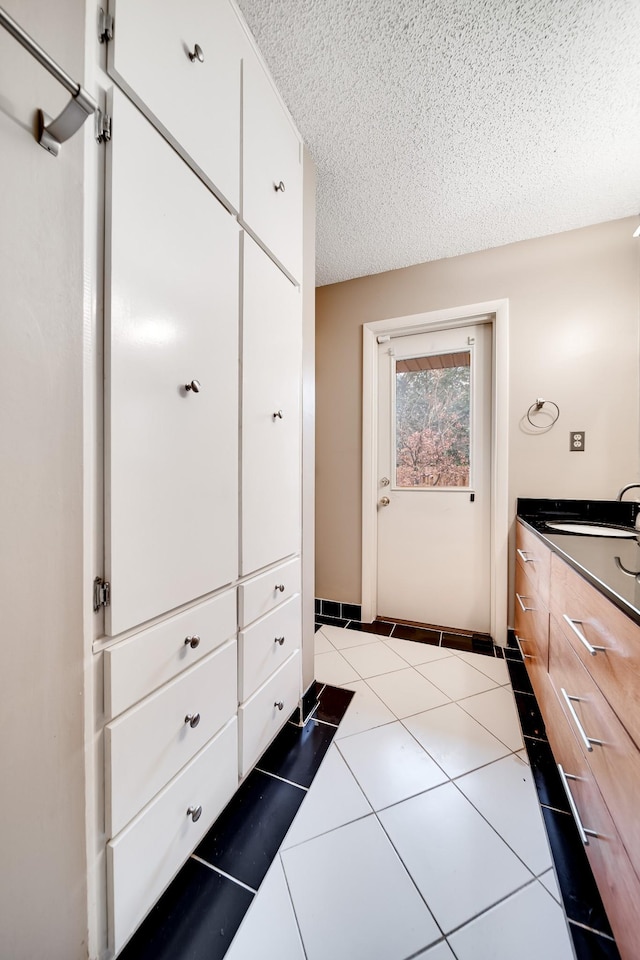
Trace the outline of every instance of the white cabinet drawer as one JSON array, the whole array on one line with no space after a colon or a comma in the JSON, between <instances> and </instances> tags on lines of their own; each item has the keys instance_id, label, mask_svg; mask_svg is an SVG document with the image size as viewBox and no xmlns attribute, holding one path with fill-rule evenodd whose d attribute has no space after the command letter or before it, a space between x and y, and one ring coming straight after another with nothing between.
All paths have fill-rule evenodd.
<instances>
[{"instance_id":1,"label":"white cabinet drawer","mask_svg":"<svg viewBox=\"0 0 640 960\"><path fill-rule=\"evenodd\" d=\"M108 44L109 73L169 140L175 148L237 212L239 203L241 59L250 47L231 4L224 0L134 0L110 0L109 8L115 19L113 41ZM197 43L204 59L189 59Z\"/></svg>"},{"instance_id":2,"label":"white cabinet drawer","mask_svg":"<svg viewBox=\"0 0 640 960\"><path fill-rule=\"evenodd\" d=\"M269 80L256 59L248 57L243 66L243 220L291 275L298 281L302 281L302 198L303 188L301 143Z\"/></svg>"},{"instance_id":3,"label":"white cabinet drawer","mask_svg":"<svg viewBox=\"0 0 640 960\"><path fill-rule=\"evenodd\" d=\"M251 698L241 705L238 712L240 745L240 776L245 776L282 726L290 716L298 704L301 689L300 654L297 650Z\"/></svg>"},{"instance_id":4,"label":"white cabinet drawer","mask_svg":"<svg viewBox=\"0 0 640 960\"><path fill-rule=\"evenodd\" d=\"M239 688L239 700L244 701L296 650L300 648L301 634L301 609L300 596L296 595L239 634L238 646L239 658L238 680Z\"/></svg>"},{"instance_id":5,"label":"white cabinet drawer","mask_svg":"<svg viewBox=\"0 0 640 960\"><path fill-rule=\"evenodd\" d=\"M202 838L237 788L237 722L234 717L220 732L126 829L107 845L109 943L111 950L119 951L151 906L161 894L182 864ZM196 809L201 806L202 814L195 823L187 812L190 807Z\"/></svg>"},{"instance_id":6,"label":"white cabinet drawer","mask_svg":"<svg viewBox=\"0 0 640 960\"><path fill-rule=\"evenodd\" d=\"M107 718L113 718L200 660L236 633L236 590L230 590L221 595L186 611L105 650L104 657L105 711Z\"/></svg>"},{"instance_id":7,"label":"white cabinet drawer","mask_svg":"<svg viewBox=\"0 0 640 960\"><path fill-rule=\"evenodd\" d=\"M107 837L114 837L142 808L204 745L211 737L237 710L237 647L235 638L105 727L105 796ZM195 719L199 714L200 720L192 727L186 716Z\"/></svg>"},{"instance_id":8,"label":"white cabinet drawer","mask_svg":"<svg viewBox=\"0 0 640 960\"><path fill-rule=\"evenodd\" d=\"M238 586L239 623L242 628L265 614L281 603L300 591L301 576L300 565L300 559L296 558L246 582Z\"/></svg>"}]
</instances>

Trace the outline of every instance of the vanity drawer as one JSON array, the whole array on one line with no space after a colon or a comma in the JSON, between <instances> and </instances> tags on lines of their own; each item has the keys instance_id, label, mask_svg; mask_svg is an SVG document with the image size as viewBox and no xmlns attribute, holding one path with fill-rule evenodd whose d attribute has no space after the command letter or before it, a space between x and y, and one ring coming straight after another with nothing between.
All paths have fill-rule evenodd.
<instances>
[{"instance_id":1,"label":"vanity drawer","mask_svg":"<svg viewBox=\"0 0 640 960\"><path fill-rule=\"evenodd\" d=\"M236 591L231 589L217 597L201 604L114 645L104 651L104 669L105 711L107 718L113 718L200 660L234 635L236 631Z\"/></svg>"},{"instance_id":2,"label":"vanity drawer","mask_svg":"<svg viewBox=\"0 0 640 960\"><path fill-rule=\"evenodd\" d=\"M536 596L541 600L545 607L549 608L549 593L551 552L532 531L528 530L519 520L516 524L516 562L525 570L534 588Z\"/></svg>"},{"instance_id":3,"label":"vanity drawer","mask_svg":"<svg viewBox=\"0 0 640 960\"><path fill-rule=\"evenodd\" d=\"M615 711L635 743L640 747L640 628L561 559L554 555L552 562L551 613L561 626L576 653Z\"/></svg>"},{"instance_id":4,"label":"vanity drawer","mask_svg":"<svg viewBox=\"0 0 640 960\"><path fill-rule=\"evenodd\" d=\"M640 821L637 815L637 798L640 791L640 753L598 688L574 652L563 629L552 616L550 643L550 676L568 723L572 729L601 792L606 799L607 805L636 871L640 874Z\"/></svg>"},{"instance_id":5,"label":"vanity drawer","mask_svg":"<svg viewBox=\"0 0 640 960\"><path fill-rule=\"evenodd\" d=\"M530 580L525 569L517 564L515 582L515 632L520 644L525 662L529 669L541 670L546 673L548 669L548 648L549 614L548 610L537 593L535 583Z\"/></svg>"},{"instance_id":6,"label":"vanity drawer","mask_svg":"<svg viewBox=\"0 0 640 960\"><path fill-rule=\"evenodd\" d=\"M584 755L568 724L562 709L549 682L548 694L540 704L544 713L547 732L555 760L562 767L567 791L581 825L587 832L582 838L619 950L623 960L635 960L637 953L637 904L640 900L640 882Z\"/></svg>"},{"instance_id":7,"label":"vanity drawer","mask_svg":"<svg viewBox=\"0 0 640 960\"><path fill-rule=\"evenodd\" d=\"M244 777L298 705L301 686L301 677L300 654L297 650L276 672L273 676L244 703L240 705L238 713L240 746L240 776Z\"/></svg>"},{"instance_id":8,"label":"vanity drawer","mask_svg":"<svg viewBox=\"0 0 640 960\"><path fill-rule=\"evenodd\" d=\"M239 634L238 643L238 670L239 700L244 701L296 650L300 648L301 636L301 604L300 595L296 595L250 626Z\"/></svg>"},{"instance_id":9,"label":"vanity drawer","mask_svg":"<svg viewBox=\"0 0 640 960\"><path fill-rule=\"evenodd\" d=\"M238 614L240 627L244 627L265 614L287 599L300 591L301 576L300 567L300 559L296 558L270 570L239 585L238 590Z\"/></svg>"},{"instance_id":10,"label":"vanity drawer","mask_svg":"<svg viewBox=\"0 0 640 960\"><path fill-rule=\"evenodd\" d=\"M169 780L173 777L237 711L237 644L233 639L136 706L105 727L105 809L107 837L114 837ZM193 727L186 717L194 718L200 718Z\"/></svg>"},{"instance_id":11,"label":"vanity drawer","mask_svg":"<svg viewBox=\"0 0 640 960\"><path fill-rule=\"evenodd\" d=\"M237 788L237 722L235 716L128 827L107 844L107 869L109 942L111 950L118 952L141 920L206 833ZM195 823L187 810L202 807L201 815Z\"/></svg>"}]
</instances>

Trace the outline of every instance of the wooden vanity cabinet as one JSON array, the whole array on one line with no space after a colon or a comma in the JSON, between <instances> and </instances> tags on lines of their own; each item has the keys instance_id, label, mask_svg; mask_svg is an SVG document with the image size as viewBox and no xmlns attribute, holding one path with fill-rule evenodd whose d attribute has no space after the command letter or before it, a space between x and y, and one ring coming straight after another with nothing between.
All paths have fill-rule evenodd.
<instances>
[{"instance_id":1,"label":"wooden vanity cabinet","mask_svg":"<svg viewBox=\"0 0 640 960\"><path fill-rule=\"evenodd\" d=\"M515 630L546 727L547 735L622 958L632 960L637 956L640 892L640 819L637 815L637 796L640 789L639 713L640 681L640 628L519 521L517 525L516 601Z\"/></svg>"}]
</instances>

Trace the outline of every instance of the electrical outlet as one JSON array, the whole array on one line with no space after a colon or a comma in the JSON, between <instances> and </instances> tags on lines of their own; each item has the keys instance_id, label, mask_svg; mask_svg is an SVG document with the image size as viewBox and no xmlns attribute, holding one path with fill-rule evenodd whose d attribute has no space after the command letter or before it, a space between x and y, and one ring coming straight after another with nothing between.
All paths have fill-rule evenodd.
<instances>
[{"instance_id":1,"label":"electrical outlet","mask_svg":"<svg viewBox=\"0 0 640 960\"><path fill-rule=\"evenodd\" d=\"M570 451L577 452L583 452L585 448L585 431L570 431Z\"/></svg>"}]
</instances>

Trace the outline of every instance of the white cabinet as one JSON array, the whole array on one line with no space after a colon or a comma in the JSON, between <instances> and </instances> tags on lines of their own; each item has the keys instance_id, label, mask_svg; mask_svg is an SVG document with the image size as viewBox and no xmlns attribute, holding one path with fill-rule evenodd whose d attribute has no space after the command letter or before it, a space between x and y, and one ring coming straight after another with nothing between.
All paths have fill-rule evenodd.
<instances>
[{"instance_id":1,"label":"white cabinet","mask_svg":"<svg viewBox=\"0 0 640 960\"><path fill-rule=\"evenodd\" d=\"M111 0L110 10L114 17L114 37L109 46L109 73L130 96L204 179L236 212L239 208L241 60L248 48L248 42L234 10L227 0L130 0ZM192 57L197 45L202 58Z\"/></svg>"},{"instance_id":2,"label":"white cabinet","mask_svg":"<svg viewBox=\"0 0 640 960\"><path fill-rule=\"evenodd\" d=\"M111 948L118 952L185 860L204 836L237 787L237 755L238 751L237 722L235 715L220 732L119 836L107 844L107 866L109 937Z\"/></svg>"},{"instance_id":3,"label":"white cabinet","mask_svg":"<svg viewBox=\"0 0 640 960\"><path fill-rule=\"evenodd\" d=\"M258 576L251 578L238 586L238 614L240 627L244 627L273 609L300 591L301 587L301 566L300 559L298 558L272 568Z\"/></svg>"},{"instance_id":4,"label":"white cabinet","mask_svg":"<svg viewBox=\"0 0 640 960\"><path fill-rule=\"evenodd\" d=\"M238 694L240 702L248 699L263 682L294 652L299 649L301 640L301 611L300 596L296 595L240 633L238 640Z\"/></svg>"},{"instance_id":5,"label":"white cabinet","mask_svg":"<svg viewBox=\"0 0 640 960\"><path fill-rule=\"evenodd\" d=\"M259 757L297 706L300 694L300 654L298 650L245 702L239 706L240 776L245 776L251 769Z\"/></svg>"},{"instance_id":6,"label":"white cabinet","mask_svg":"<svg viewBox=\"0 0 640 960\"><path fill-rule=\"evenodd\" d=\"M272 85L257 60L248 57L243 66L243 166L242 217L245 224L267 247L283 267L298 281L302 281L302 204L303 188L301 143Z\"/></svg>"},{"instance_id":7,"label":"white cabinet","mask_svg":"<svg viewBox=\"0 0 640 960\"><path fill-rule=\"evenodd\" d=\"M301 313L301 293L254 242L244 235L242 403L242 525L241 567L243 575L300 551L300 469Z\"/></svg>"},{"instance_id":8,"label":"white cabinet","mask_svg":"<svg viewBox=\"0 0 640 960\"><path fill-rule=\"evenodd\" d=\"M237 223L124 95L114 90L114 136L109 146L107 267L106 528L107 578L111 584L111 604L107 609L107 632L112 636L210 592L237 578L237 522L239 229Z\"/></svg>"}]
</instances>

